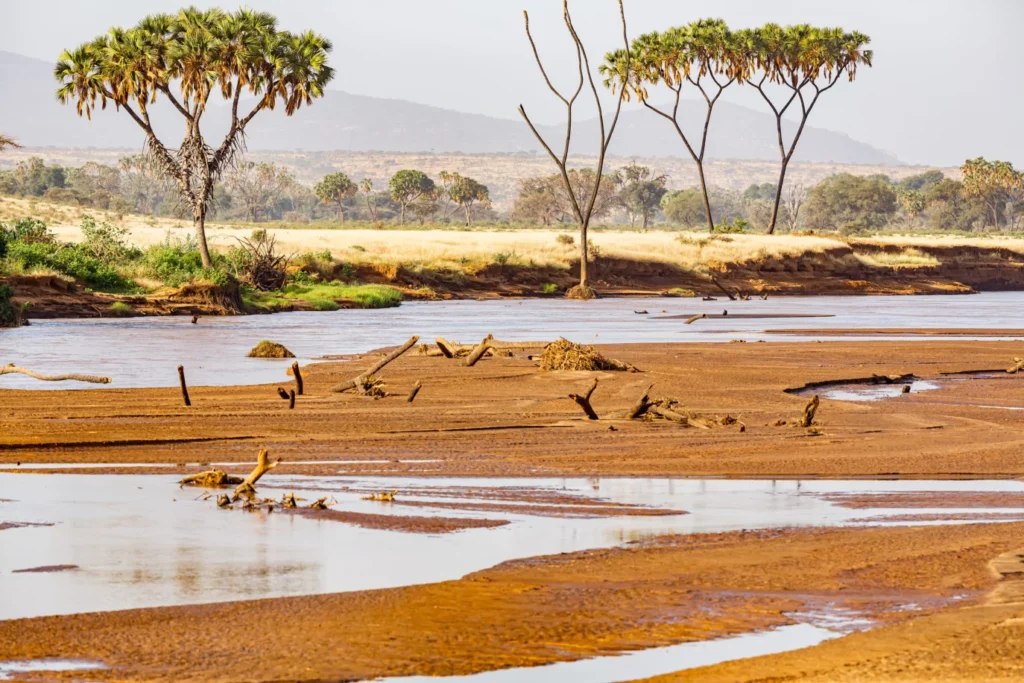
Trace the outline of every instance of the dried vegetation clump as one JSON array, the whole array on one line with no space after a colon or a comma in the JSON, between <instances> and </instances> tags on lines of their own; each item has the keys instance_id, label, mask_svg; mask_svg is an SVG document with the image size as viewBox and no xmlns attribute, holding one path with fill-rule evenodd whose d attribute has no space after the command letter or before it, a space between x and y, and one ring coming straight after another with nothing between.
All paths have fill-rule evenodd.
<instances>
[{"instance_id":1,"label":"dried vegetation clump","mask_svg":"<svg viewBox=\"0 0 1024 683\"><path fill-rule=\"evenodd\" d=\"M541 369L545 371L560 370L593 371L604 370L638 372L633 365L604 357L591 346L583 345L571 342L564 338L560 338L545 348L541 357Z\"/></svg>"},{"instance_id":2,"label":"dried vegetation clump","mask_svg":"<svg viewBox=\"0 0 1024 683\"><path fill-rule=\"evenodd\" d=\"M246 355L250 358L268 358L272 359L295 358L294 354L284 346L280 344L266 340L263 340Z\"/></svg>"}]
</instances>

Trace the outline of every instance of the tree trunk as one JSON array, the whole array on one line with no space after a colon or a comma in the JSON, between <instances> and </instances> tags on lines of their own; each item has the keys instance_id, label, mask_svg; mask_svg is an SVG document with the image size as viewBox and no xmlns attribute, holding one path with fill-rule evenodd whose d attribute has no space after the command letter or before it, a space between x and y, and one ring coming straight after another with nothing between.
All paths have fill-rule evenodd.
<instances>
[{"instance_id":1,"label":"tree trunk","mask_svg":"<svg viewBox=\"0 0 1024 683\"><path fill-rule=\"evenodd\" d=\"M470 224L471 212L471 208L470 204L467 203L465 206L466 220L466 226L468 227Z\"/></svg>"},{"instance_id":2,"label":"tree trunk","mask_svg":"<svg viewBox=\"0 0 1024 683\"><path fill-rule=\"evenodd\" d=\"M344 210L343 205L339 201L338 206L339 222L344 223L345 220L344 215Z\"/></svg>"},{"instance_id":3,"label":"tree trunk","mask_svg":"<svg viewBox=\"0 0 1024 683\"><path fill-rule=\"evenodd\" d=\"M201 256L202 263L204 268L211 268L213 266L208 247L205 231L205 217L206 209L205 202L194 210L194 227Z\"/></svg>"},{"instance_id":4,"label":"tree trunk","mask_svg":"<svg viewBox=\"0 0 1024 683\"><path fill-rule=\"evenodd\" d=\"M587 271L588 251L587 224L580 225L580 246L581 250L580 261L580 285L581 289L586 289L588 285L588 275Z\"/></svg>"},{"instance_id":5,"label":"tree trunk","mask_svg":"<svg viewBox=\"0 0 1024 683\"><path fill-rule=\"evenodd\" d=\"M400 220L400 224L405 224L406 214L406 205L404 202L401 206Z\"/></svg>"},{"instance_id":6,"label":"tree trunk","mask_svg":"<svg viewBox=\"0 0 1024 683\"><path fill-rule=\"evenodd\" d=\"M642 215L642 230L645 234L649 226L648 225L649 216L645 211Z\"/></svg>"},{"instance_id":7,"label":"tree trunk","mask_svg":"<svg viewBox=\"0 0 1024 683\"><path fill-rule=\"evenodd\" d=\"M708 193L702 161L698 161L697 165L705 211L706 216L709 228L709 232L714 232L714 224Z\"/></svg>"},{"instance_id":8,"label":"tree trunk","mask_svg":"<svg viewBox=\"0 0 1024 683\"><path fill-rule=\"evenodd\" d=\"M778 215L788 163L788 159L783 159L773 207L771 219L767 234L773 234L776 226Z\"/></svg>"}]
</instances>

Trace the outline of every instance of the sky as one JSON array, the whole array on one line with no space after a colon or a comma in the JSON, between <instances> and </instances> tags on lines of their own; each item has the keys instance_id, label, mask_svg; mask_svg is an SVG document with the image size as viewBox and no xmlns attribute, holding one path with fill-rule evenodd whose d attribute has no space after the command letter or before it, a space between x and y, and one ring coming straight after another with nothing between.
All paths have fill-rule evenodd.
<instances>
[{"instance_id":1,"label":"sky","mask_svg":"<svg viewBox=\"0 0 1024 683\"><path fill-rule=\"evenodd\" d=\"M809 124L837 131L891 152L907 163L952 166L976 156L1007 160L1024 167L1024 51L1018 45L1024 21L1024 0L719 0L703 3L674 0L624 0L630 37L709 16L725 19L734 29L756 26L766 22L835 25L869 34L875 54L874 67L860 71L855 83L842 83L824 95ZM407 100L467 112L514 119L520 102L538 122L558 123L563 110L541 81L523 31L522 10L529 10L532 29L553 80L565 84L573 77L574 55L562 22L560 0L250 0L247 5L274 13L286 30L314 29L334 41L333 64L338 72L332 87L358 94ZM115 25L131 26L145 13L174 11L185 3L179 0L0 0L5 20L0 25L0 49L53 61L63 48L72 48ZM616 0L569 0L574 21L596 67L604 52L622 46ZM723 98L749 106L765 109L753 88L731 88ZM196 2L200 7L215 4L233 10L235 4Z\"/></svg>"}]
</instances>

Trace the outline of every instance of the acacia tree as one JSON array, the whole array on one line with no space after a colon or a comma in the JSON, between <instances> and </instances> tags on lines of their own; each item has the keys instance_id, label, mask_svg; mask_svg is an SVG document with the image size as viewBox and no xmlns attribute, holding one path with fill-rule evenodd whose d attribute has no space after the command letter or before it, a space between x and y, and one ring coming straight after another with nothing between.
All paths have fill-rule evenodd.
<instances>
[{"instance_id":1,"label":"acacia tree","mask_svg":"<svg viewBox=\"0 0 1024 683\"><path fill-rule=\"evenodd\" d=\"M456 174L457 178L448 192L452 201L464 210L467 227L470 223L472 208L478 202L483 206L489 208L491 205L488 187L469 177Z\"/></svg>"},{"instance_id":2,"label":"acacia tree","mask_svg":"<svg viewBox=\"0 0 1024 683\"><path fill-rule=\"evenodd\" d=\"M580 284L567 292L568 298L593 299L596 295L588 283L587 265L589 256L588 252L587 233L601 186L606 154L616 128L625 94L625 89L620 90L612 119L607 126L599 92L592 73L585 48L573 24L568 6L568 0L563 0L563 19L575 49L577 58L578 82L571 94L564 94L553 85L544 67L531 33L528 13L524 11L525 31L538 67L546 84L551 91L566 107L566 124L564 144L561 154L557 154L538 131L521 103L518 110L534 135L558 168L566 194L570 201L573 215L580 230ZM567 168L567 162L571 142L574 106L585 85L589 84L597 109L600 140L598 157L594 173L595 179L588 197L582 201L578 198ZM630 66L630 50L622 0L618 0L623 40L625 45L624 72L628 73Z\"/></svg>"},{"instance_id":3,"label":"acacia tree","mask_svg":"<svg viewBox=\"0 0 1024 683\"><path fill-rule=\"evenodd\" d=\"M16 148L20 148L20 146L13 138L0 134L0 152L9 147Z\"/></svg>"},{"instance_id":4,"label":"acacia tree","mask_svg":"<svg viewBox=\"0 0 1024 683\"><path fill-rule=\"evenodd\" d=\"M102 109L111 101L118 110L125 110L146 135L146 150L164 175L175 180L179 198L191 212L204 266L212 266L205 233L205 221L216 184L245 145L245 128L257 114L281 102L288 116L322 95L334 72L327 64L331 41L311 31L295 34L277 29L277 19L268 13L242 9L230 14L219 9L201 10L192 7L173 14L149 15L131 29L113 28L107 34L60 55L53 74L61 84L56 96L63 104L75 103L78 114L90 118L98 102ZM169 147L155 132L149 109L162 95L182 118L186 133L177 148ZM209 146L200 128L210 99L216 92L230 103L229 130L216 148ZM247 113L239 113L243 90L256 100Z\"/></svg>"},{"instance_id":5,"label":"acacia tree","mask_svg":"<svg viewBox=\"0 0 1024 683\"><path fill-rule=\"evenodd\" d=\"M359 184L359 190L364 196L367 206L368 211L373 221L377 221L377 206L375 197L373 195L373 182L368 178L363 178Z\"/></svg>"},{"instance_id":6,"label":"acacia tree","mask_svg":"<svg viewBox=\"0 0 1024 683\"><path fill-rule=\"evenodd\" d=\"M1000 216L1006 212L1007 204L1024 201L1024 172L1016 172L1011 162L997 161L988 161L982 157L966 161L961 168L963 176L963 195L968 198L977 198L983 201L995 227L1000 228Z\"/></svg>"},{"instance_id":7,"label":"acacia tree","mask_svg":"<svg viewBox=\"0 0 1024 683\"><path fill-rule=\"evenodd\" d=\"M784 27L768 23L762 28L737 32L734 37L737 46L743 45L744 55L740 58L751 70L745 79L755 87L775 115L781 166L768 234L773 234L777 223L787 169L809 117L821 95L836 85L844 75L851 83L855 78L859 64L871 67L873 52L865 49L871 38L859 32L845 32L839 28L820 28L804 25ZM798 104L799 123L790 143L785 142L782 125L783 117L794 103Z\"/></svg>"},{"instance_id":8,"label":"acacia tree","mask_svg":"<svg viewBox=\"0 0 1024 683\"><path fill-rule=\"evenodd\" d=\"M356 194L357 188L345 173L339 171L327 175L314 186L314 193L323 204L336 204L340 221L344 223L344 200Z\"/></svg>"},{"instance_id":9,"label":"acacia tree","mask_svg":"<svg viewBox=\"0 0 1024 683\"><path fill-rule=\"evenodd\" d=\"M606 76L605 85L616 91L637 96L643 105L669 122L677 133L697 167L707 223L710 231L715 231L704 168L708 136L713 110L724 90L734 83L745 79L749 65L725 22L717 19L705 19L659 33L655 32L643 35L632 42L631 56L621 49L607 54L601 69ZM704 99L706 108L703 126L698 143L691 142L679 123L679 111L683 87L688 84L696 88ZM663 84L674 94L671 110L658 107L649 101L649 88Z\"/></svg>"},{"instance_id":10,"label":"acacia tree","mask_svg":"<svg viewBox=\"0 0 1024 683\"><path fill-rule=\"evenodd\" d=\"M651 169L645 166L639 166L634 162L620 170L623 178L623 187L619 194L621 201L629 216L631 228L635 226L636 219L640 218L642 222L642 230L646 231L650 219L657 211L663 198L667 192L666 185L667 175L653 176Z\"/></svg>"},{"instance_id":11,"label":"acacia tree","mask_svg":"<svg viewBox=\"0 0 1024 683\"><path fill-rule=\"evenodd\" d=\"M435 183L421 171L409 169L405 169L397 172L389 181L389 190L392 200L400 206L400 222L404 225L408 207L422 198L432 198L435 191Z\"/></svg>"},{"instance_id":12,"label":"acacia tree","mask_svg":"<svg viewBox=\"0 0 1024 683\"><path fill-rule=\"evenodd\" d=\"M243 161L235 165L227 178L227 182L242 203L251 222L260 222L281 197L285 189L294 181L285 169L277 166L273 163L262 162L258 163Z\"/></svg>"}]
</instances>

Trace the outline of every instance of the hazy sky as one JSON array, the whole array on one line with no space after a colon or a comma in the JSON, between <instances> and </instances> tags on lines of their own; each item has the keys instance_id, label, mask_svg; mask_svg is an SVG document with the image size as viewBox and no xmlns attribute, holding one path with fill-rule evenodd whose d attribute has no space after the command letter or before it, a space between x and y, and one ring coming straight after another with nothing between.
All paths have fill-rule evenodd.
<instances>
[{"instance_id":1,"label":"hazy sky","mask_svg":"<svg viewBox=\"0 0 1024 683\"><path fill-rule=\"evenodd\" d=\"M861 71L855 84L842 83L823 98L810 124L835 130L889 151L910 163L957 165L966 158L982 155L1024 164L1024 52L1019 43L1024 22L1024 0L721 0L699 3L680 0L625 0L630 36L710 16L721 17L737 28L773 22L839 25L871 35L876 67ZM332 87L359 94L404 99L458 110L514 119L521 101L538 121L557 122L560 111L536 72L523 31L521 10L529 9L532 27L555 81L571 78L573 62L561 20L561 0L252 0L248 5L276 13L283 29L315 29L331 38L335 47L332 62L339 72ZM0 49L53 61L62 48L75 46L117 24L131 25L147 12L172 11L186 3L181 0L2 0L4 20L0 25ZM576 24L596 64L605 51L621 45L615 0L569 0ZM750 87L731 89L725 98L748 106L763 107ZM233 9L235 4L196 2L201 6L216 4Z\"/></svg>"}]
</instances>

